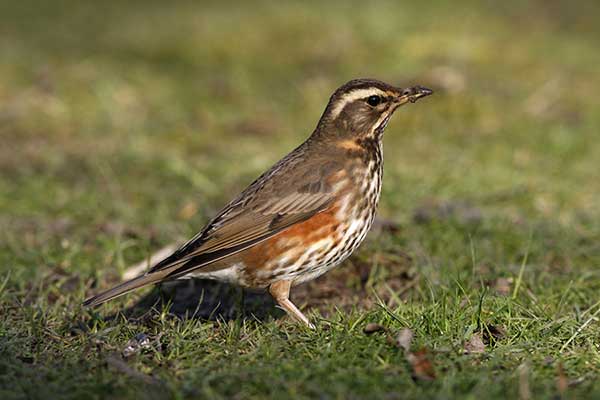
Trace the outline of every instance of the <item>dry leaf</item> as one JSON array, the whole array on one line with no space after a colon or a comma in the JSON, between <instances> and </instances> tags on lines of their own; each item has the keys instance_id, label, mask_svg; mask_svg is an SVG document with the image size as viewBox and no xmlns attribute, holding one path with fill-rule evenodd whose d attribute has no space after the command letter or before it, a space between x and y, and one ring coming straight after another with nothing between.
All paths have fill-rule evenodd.
<instances>
[{"instance_id":1,"label":"dry leaf","mask_svg":"<svg viewBox=\"0 0 600 400\"><path fill-rule=\"evenodd\" d=\"M413 372L412 376L414 380L431 381L435 379L435 374L433 366L429 358L429 352L424 348L414 353L407 353L407 360L411 367Z\"/></svg>"},{"instance_id":2,"label":"dry leaf","mask_svg":"<svg viewBox=\"0 0 600 400\"><path fill-rule=\"evenodd\" d=\"M557 368L557 389L561 398L564 398L564 396L569 384L568 380L565 374L562 362L559 362Z\"/></svg>"},{"instance_id":3,"label":"dry leaf","mask_svg":"<svg viewBox=\"0 0 600 400\"><path fill-rule=\"evenodd\" d=\"M483 341L482 335L479 333L474 333L465 345L465 354L480 354L485 352L485 345Z\"/></svg>"},{"instance_id":4,"label":"dry leaf","mask_svg":"<svg viewBox=\"0 0 600 400\"><path fill-rule=\"evenodd\" d=\"M415 381L419 380L424 381L430 381L435 379L435 374L433 366L430 360L429 352L425 347L416 352L411 352L410 350L414 335L413 331L408 328L404 328L398 333L395 342L391 335L387 335L387 341L390 345L394 345L404 350L405 357L412 371L412 377Z\"/></svg>"},{"instance_id":5,"label":"dry leaf","mask_svg":"<svg viewBox=\"0 0 600 400\"><path fill-rule=\"evenodd\" d=\"M407 328L403 328L398 335L397 340L397 345L402 348L407 352L411 351L410 350L410 348L414 335L414 334L411 329Z\"/></svg>"},{"instance_id":6,"label":"dry leaf","mask_svg":"<svg viewBox=\"0 0 600 400\"><path fill-rule=\"evenodd\" d=\"M506 296L510 295L511 291L511 286L513 279L511 278L498 278L495 282L494 287L495 291L500 295L502 296Z\"/></svg>"},{"instance_id":7,"label":"dry leaf","mask_svg":"<svg viewBox=\"0 0 600 400\"><path fill-rule=\"evenodd\" d=\"M375 323L369 323L363 328L363 332L368 335L375 333L375 332L386 331L386 328L383 326L379 324Z\"/></svg>"}]
</instances>

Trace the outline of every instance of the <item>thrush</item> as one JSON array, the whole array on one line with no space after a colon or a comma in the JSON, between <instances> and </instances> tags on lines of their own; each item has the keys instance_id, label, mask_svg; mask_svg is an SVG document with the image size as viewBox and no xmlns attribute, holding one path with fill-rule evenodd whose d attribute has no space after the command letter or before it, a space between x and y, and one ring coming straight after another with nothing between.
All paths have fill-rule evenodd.
<instances>
[{"instance_id":1,"label":"thrush","mask_svg":"<svg viewBox=\"0 0 600 400\"><path fill-rule=\"evenodd\" d=\"M195 277L212 279L236 284L244 287L267 289L281 308L308 326L313 327L307 318L288 298L291 287L316 278L342 262L356 250L363 241L373 222L381 192L383 165L382 136L391 116L398 107L431 94L432 90L419 86L402 89L374 79L356 79L346 83L333 93L315 129L308 139L265 172L229 203L197 234L172 254L156 264L144 274L88 299L84 302L84 306L94 306L122 295L140 287L173 279Z\"/></svg>"}]
</instances>

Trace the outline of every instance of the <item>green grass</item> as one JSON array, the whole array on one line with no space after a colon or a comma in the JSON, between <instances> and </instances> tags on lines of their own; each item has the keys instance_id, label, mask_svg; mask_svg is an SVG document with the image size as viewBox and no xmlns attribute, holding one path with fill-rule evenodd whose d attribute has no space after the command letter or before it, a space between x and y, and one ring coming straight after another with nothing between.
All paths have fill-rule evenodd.
<instances>
[{"instance_id":1,"label":"green grass","mask_svg":"<svg viewBox=\"0 0 600 400\"><path fill-rule=\"evenodd\" d=\"M597 2L476 2L376 2L315 4L263 2L251 5L187 2L25 2L0 5L0 252L0 398L208 398L556 398L600 398L600 342L600 140L600 28ZM365 75L400 84L420 84L436 88L436 95L399 111L386 131L384 187L379 215L400 225L398 230L373 234L355 257L330 276L299 289L298 297L319 327L312 333L284 318L213 320L173 316L167 307L157 307L136 318L118 312L136 303L146 292L137 293L92 311L81 308L83 297L115 283L123 270L164 245L193 235L221 205L311 132L332 90L349 79ZM403 327L414 331L413 350L426 349L435 371L435 380L412 379L413 367L393 340ZM152 345L127 359L120 355L126 343L138 333L150 335ZM503 333L486 341L484 353L465 354L465 344L495 327ZM333 284L339 287L317 304L309 295ZM363 334L363 327L371 322L386 326L387 333ZM365 283L356 273L366 265L370 272Z\"/></svg>"}]
</instances>

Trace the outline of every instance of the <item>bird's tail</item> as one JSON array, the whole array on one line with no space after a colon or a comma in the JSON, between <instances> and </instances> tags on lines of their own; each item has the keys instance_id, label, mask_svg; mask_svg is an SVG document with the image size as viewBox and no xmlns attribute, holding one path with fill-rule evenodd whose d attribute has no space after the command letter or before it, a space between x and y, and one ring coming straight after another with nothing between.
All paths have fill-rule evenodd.
<instances>
[{"instance_id":1,"label":"bird's tail","mask_svg":"<svg viewBox=\"0 0 600 400\"><path fill-rule=\"evenodd\" d=\"M165 271L158 271L154 273L145 274L124 282L108 290L90 298L84 301L83 306L87 307L91 306L95 306L130 292L138 288L160 281L165 277L166 273Z\"/></svg>"}]
</instances>

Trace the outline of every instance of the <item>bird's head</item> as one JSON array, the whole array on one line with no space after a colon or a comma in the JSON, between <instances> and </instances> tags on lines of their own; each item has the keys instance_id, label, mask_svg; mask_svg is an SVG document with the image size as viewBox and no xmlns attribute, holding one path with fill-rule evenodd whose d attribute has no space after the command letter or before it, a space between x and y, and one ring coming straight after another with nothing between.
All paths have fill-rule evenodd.
<instances>
[{"instance_id":1,"label":"bird's head","mask_svg":"<svg viewBox=\"0 0 600 400\"><path fill-rule=\"evenodd\" d=\"M355 138L380 138L391 116L397 108L409 102L414 102L423 97L430 95L433 91L424 87L416 86L402 89L377 80L369 79L356 79L349 82L337 89L331 97L317 128L317 132L323 135L345 140Z\"/></svg>"}]
</instances>

